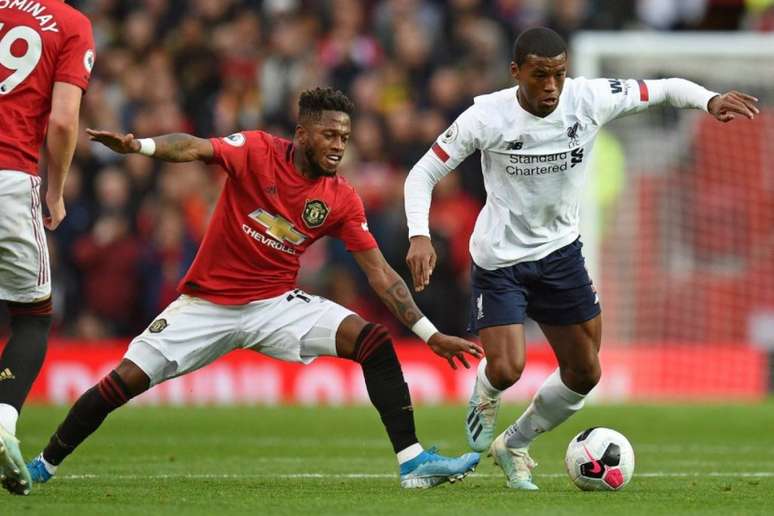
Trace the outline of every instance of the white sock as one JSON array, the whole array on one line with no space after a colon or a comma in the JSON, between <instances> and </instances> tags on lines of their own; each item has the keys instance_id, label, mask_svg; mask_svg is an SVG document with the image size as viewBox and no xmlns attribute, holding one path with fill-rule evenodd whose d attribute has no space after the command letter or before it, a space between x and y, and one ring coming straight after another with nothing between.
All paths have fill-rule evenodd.
<instances>
[{"instance_id":1,"label":"white sock","mask_svg":"<svg viewBox=\"0 0 774 516\"><path fill-rule=\"evenodd\" d=\"M487 364L486 358L483 358L479 363L477 369L477 379L479 388L482 394L489 398L495 398L499 397L502 391L494 387L486 375L485 369Z\"/></svg>"},{"instance_id":2,"label":"white sock","mask_svg":"<svg viewBox=\"0 0 774 516\"><path fill-rule=\"evenodd\" d=\"M404 449L397 452L397 458L399 465L400 465L413 459L420 455L424 450L422 446L418 443L415 443L410 446Z\"/></svg>"},{"instance_id":3,"label":"white sock","mask_svg":"<svg viewBox=\"0 0 774 516\"><path fill-rule=\"evenodd\" d=\"M545 381L537 392L530 405L514 424L506 430L506 445L510 448L527 448L535 438L542 433L550 430L559 425L583 407L586 395L577 393L565 386L561 379L558 367Z\"/></svg>"},{"instance_id":4,"label":"white sock","mask_svg":"<svg viewBox=\"0 0 774 516\"><path fill-rule=\"evenodd\" d=\"M15 436L17 420L18 420L19 414L15 407L8 404L0 404L0 426L2 426L5 431Z\"/></svg>"},{"instance_id":5,"label":"white sock","mask_svg":"<svg viewBox=\"0 0 774 516\"><path fill-rule=\"evenodd\" d=\"M45 460L45 459L42 452L39 456L39 458L44 465L49 474L54 475L56 472L58 466L52 464Z\"/></svg>"}]
</instances>

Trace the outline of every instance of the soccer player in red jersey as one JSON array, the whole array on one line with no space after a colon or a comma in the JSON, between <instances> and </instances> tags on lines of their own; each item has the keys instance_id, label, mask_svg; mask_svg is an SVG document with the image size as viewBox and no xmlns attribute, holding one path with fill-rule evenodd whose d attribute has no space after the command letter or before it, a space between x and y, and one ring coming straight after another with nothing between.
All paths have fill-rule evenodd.
<instances>
[{"instance_id":1,"label":"soccer player in red jersey","mask_svg":"<svg viewBox=\"0 0 774 516\"><path fill-rule=\"evenodd\" d=\"M17 494L29 494L30 477L21 455L15 433L19 412L44 360L52 312L50 271L44 226L53 231L65 217L63 188L77 140L78 116L82 94L87 88L95 57L91 25L85 16L60 0L0 0L0 298L7 303L11 321L11 335L0 357L0 476L6 489ZM39 163L39 148L46 143L48 158L46 205L50 215L43 220L41 210Z\"/></svg>"},{"instance_id":2,"label":"soccer player in red jersey","mask_svg":"<svg viewBox=\"0 0 774 516\"><path fill-rule=\"evenodd\" d=\"M344 179L336 175L350 136L351 101L342 92L319 88L302 93L299 102L299 122L292 142L260 131L245 131L223 138L203 139L182 133L137 140L133 135L87 130L91 138L120 153L140 153L167 161L181 162L199 160L220 165L229 174L196 258L179 285L180 297L169 305L130 345L125 357L112 372L78 399L43 451L29 466L34 482L46 482L60 464L115 409L156 384L201 368L237 348L251 349L282 360L307 363L322 355L336 356L360 362L369 396L380 415L399 461L401 486L408 488L427 487L461 479L476 467L480 456L475 452L451 459L423 449L416 437L410 395L388 332L382 325L371 323L332 301L302 291L295 287L301 253L325 234L342 240L368 278L369 284L394 315L456 369L455 359L469 368L464 352L480 358L479 345L438 332L416 306L404 281L386 262L368 228L361 199Z\"/></svg>"}]
</instances>

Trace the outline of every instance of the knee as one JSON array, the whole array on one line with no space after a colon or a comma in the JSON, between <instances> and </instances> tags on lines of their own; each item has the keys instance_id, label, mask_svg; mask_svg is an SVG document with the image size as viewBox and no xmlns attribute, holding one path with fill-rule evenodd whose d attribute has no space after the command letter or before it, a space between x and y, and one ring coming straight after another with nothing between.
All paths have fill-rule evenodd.
<instances>
[{"instance_id":1,"label":"knee","mask_svg":"<svg viewBox=\"0 0 774 516\"><path fill-rule=\"evenodd\" d=\"M519 360L508 360L504 358L492 359L487 357L486 375L493 387L500 390L504 390L515 384L520 379L524 366L524 362Z\"/></svg>"},{"instance_id":2,"label":"knee","mask_svg":"<svg viewBox=\"0 0 774 516\"><path fill-rule=\"evenodd\" d=\"M52 306L51 297L43 301L28 303L7 302L7 306L10 317L11 331L15 333L30 333L29 337L33 337L32 340L39 334L43 337L44 343L50 329L52 321Z\"/></svg>"},{"instance_id":3,"label":"knee","mask_svg":"<svg viewBox=\"0 0 774 516\"><path fill-rule=\"evenodd\" d=\"M570 366L561 370L562 381L567 387L576 392L582 394L586 394L592 390L599 382L601 377L601 369L598 359L588 364Z\"/></svg>"},{"instance_id":4,"label":"knee","mask_svg":"<svg viewBox=\"0 0 774 516\"><path fill-rule=\"evenodd\" d=\"M123 359L113 372L118 378L122 387L128 398L134 397L148 390L150 386L150 379L148 375L134 363L127 359Z\"/></svg>"},{"instance_id":5,"label":"knee","mask_svg":"<svg viewBox=\"0 0 774 516\"><path fill-rule=\"evenodd\" d=\"M389 334L387 330L383 325L376 323L368 323L361 331L356 340L351 359L362 364L368 362L384 355L384 354L393 355L394 353L392 342Z\"/></svg>"},{"instance_id":6,"label":"knee","mask_svg":"<svg viewBox=\"0 0 774 516\"><path fill-rule=\"evenodd\" d=\"M53 311L52 299L49 296L46 300L26 303L18 302L7 302L8 311L12 322L16 320L22 320L26 318L33 318L38 321L44 321L49 325Z\"/></svg>"},{"instance_id":7,"label":"knee","mask_svg":"<svg viewBox=\"0 0 774 516\"><path fill-rule=\"evenodd\" d=\"M19 303L7 302L10 317L11 341L18 352L22 353L30 360L34 362L42 362L47 348L47 341L52 321L50 299L42 302L34 303Z\"/></svg>"}]
</instances>

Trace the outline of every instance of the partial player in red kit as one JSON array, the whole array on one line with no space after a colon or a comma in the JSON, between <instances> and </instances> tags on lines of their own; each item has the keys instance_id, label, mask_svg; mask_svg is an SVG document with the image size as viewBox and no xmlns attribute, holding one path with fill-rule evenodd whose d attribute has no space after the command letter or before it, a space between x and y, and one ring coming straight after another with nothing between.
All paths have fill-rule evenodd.
<instances>
[{"instance_id":1,"label":"partial player in red kit","mask_svg":"<svg viewBox=\"0 0 774 516\"><path fill-rule=\"evenodd\" d=\"M44 226L53 231L65 217L63 188L77 140L78 116L82 94L87 88L95 57L91 25L86 16L59 0L0 0L0 298L7 303L11 320L11 335L0 358L0 474L5 488L16 494L29 494L30 477L21 455L15 433L19 412L43 362L51 320L51 292L50 271ZM50 216L42 219L39 168L39 149L45 142L48 160L46 204Z\"/></svg>"},{"instance_id":2,"label":"partial player in red kit","mask_svg":"<svg viewBox=\"0 0 774 516\"><path fill-rule=\"evenodd\" d=\"M229 175L195 261L179 285L180 295L131 344L123 360L105 378L78 399L41 454L28 465L34 481L43 483L51 478L59 464L98 427L110 412L156 384L201 368L234 349L247 348L282 360L306 363L326 354L360 362L370 399L380 415L400 465L400 484L406 488L423 488L461 479L474 469L480 458L476 452L451 459L423 449L416 438L411 398L389 335L382 325L368 322L353 312L329 300L303 292L295 287L300 255L316 240L326 234L341 239L366 274L371 287L397 318L427 342L432 350L456 369L455 359L469 368L464 352L480 358L480 346L439 332L417 308L402 278L387 264L368 228L362 202L352 187L336 174L350 136L351 101L342 92L320 88L303 92L299 101L299 122L292 142L258 131L246 131L219 139L203 139L182 133L137 140L133 135L87 130L93 139L120 153L140 153L168 161L202 161L219 164Z\"/></svg>"}]
</instances>

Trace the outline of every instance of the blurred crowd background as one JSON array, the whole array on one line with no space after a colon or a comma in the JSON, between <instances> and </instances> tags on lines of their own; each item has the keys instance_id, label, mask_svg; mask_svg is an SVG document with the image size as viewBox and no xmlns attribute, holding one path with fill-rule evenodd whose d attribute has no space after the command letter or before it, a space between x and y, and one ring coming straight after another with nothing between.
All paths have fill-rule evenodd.
<instances>
[{"instance_id":1,"label":"blurred crowd background","mask_svg":"<svg viewBox=\"0 0 774 516\"><path fill-rule=\"evenodd\" d=\"M98 57L82 112L82 126L149 136L182 131L202 136L220 136L255 128L290 137L293 131L298 92L317 85L331 85L349 94L356 104L352 141L341 171L365 199L369 224L389 262L408 280L404 259L408 245L402 200L403 181L410 168L476 95L509 86L510 49L515 35L536 23L550 26L569 39L580 30L774 30L774 0L447 0L320 0L70 0L92 20ZM90 142L82 130L66 189L67 219L48 237L53 271L56 335L89 338L136 335L176 296L175 286L193 258L224 180L222 170L201 164L166 164L138 155L120 156ZM421 308L443 331L460 334L465 332L468 307L468 238L484 197L477 156L473 156L436 188L430 221L440 261L429 289L417 297ZM406 334L372 295L349 256L337 242L325 240L304 255L300 284L309 291L326 296L372 319L386 322L397 335Z\"/></svg>"}]
</instances>

